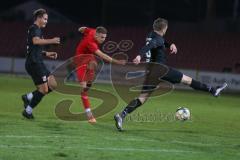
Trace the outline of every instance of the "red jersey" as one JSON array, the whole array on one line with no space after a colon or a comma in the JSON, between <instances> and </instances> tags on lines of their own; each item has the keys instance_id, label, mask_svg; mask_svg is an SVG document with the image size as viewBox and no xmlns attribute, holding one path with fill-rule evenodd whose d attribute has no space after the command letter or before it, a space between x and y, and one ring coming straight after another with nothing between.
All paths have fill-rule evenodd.
<instances>
[{"instance_id":1,"label":"red jersey","mask_svg":"<svg viewBox=\"0 0 240 160\"><path fill-rule=\"evenodd\" d=\"M84 31L84 36L83 38L78 45L76 50L76 54L74 54L80 58L78 58L75 59L75 63L80 64L87 64L89 61L94 60L96 61L95 56L95 54L94 54L99 48L97 41L94 38L96 31L95 29L87 28ZM80 55L82 56L79 56Z\"/></svg>"}]
</instances>

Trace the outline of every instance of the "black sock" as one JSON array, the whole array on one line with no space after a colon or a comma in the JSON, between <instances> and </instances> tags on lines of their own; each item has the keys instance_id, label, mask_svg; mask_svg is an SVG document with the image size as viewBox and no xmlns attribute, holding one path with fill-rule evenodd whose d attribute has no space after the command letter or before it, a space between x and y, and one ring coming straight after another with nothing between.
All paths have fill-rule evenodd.
<instances>
[{"instance_id":1,"label":"black sock","mask_svg":"<svg viewBox=\"0 0 240 160\"><path fill-rule=\"evenodd\" d=\"M34 108L41 100L43 96L44 98L44 94L40 92L37 90L33 92L33 97L29 105L30 105L31 108Z\"/></svg>"},{"instance_id":2,"label":"black sock","mask_svg":"<svg viewBox=\"0 0 240 160\"><path fill-rule=\"evenodd\" d=\"M142 105L141 101L137 98L137 99L132 100L121 113L121 117L124 118L125 118L127 114L132 112L137 108Z\"/></svg>"},{"instance_id":3,"label":"black sock","mask_svg":"<svg viewBox=\"0 0 240 160\"><path fill-rule=\"evenodd\" d=\"M213 93L214 92L214 88L205 84L202 83L193 79L191 84L190 87L192 87L194 89L208 92Z\"/></svg>"}]
</instances>

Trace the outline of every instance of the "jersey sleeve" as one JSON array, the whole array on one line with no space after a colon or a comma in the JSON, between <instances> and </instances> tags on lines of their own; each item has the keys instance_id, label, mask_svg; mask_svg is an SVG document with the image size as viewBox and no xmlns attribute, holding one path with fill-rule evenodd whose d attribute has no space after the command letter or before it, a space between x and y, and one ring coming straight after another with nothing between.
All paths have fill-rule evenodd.
<instances>
[{"instance_id":1,"label":"jersey sleeve","mask_svg":"<svg viewBox=\"0 0 240 160\"><path fill-rule=\"evenodd\" d=\"M170 48L170 43L169 43L165 41L164 44L166 48Z\"/></svg>"},{"instance_id":2,"label":"jersey sleeve","mask_svg":"<svg viewBox=\"0 0 240 160\"><path fill-rule=\"evenodd\" d=\"M90 31L95 30L91 28L86 27L88 28L85 28L83 34L86 35L90 33Z\"/></svg>"},{"instance_id":3,"label":"jersey sleeve","mask_svg":"<svg viewBox=\"0 0 240 160\"><path fill-rule=\"evenodd\" d=\"M154 48L156 48L164 45L164 41L155 39L151 39L153 40L148 41L145 46L142 47L139 53L140 53L141 56L143 56L149 51Z\"/></svg>"},{"instance_id":4,"label":"jersey sleeve","mask_svg":"<svg viewBox=\"0 0 240 160\"><path fill-rule=\"evenodd\" d=\"M88 44L88 48L91 53L95 53L99 48L97 44L96 43L92 43L92 42Z\"/></svg>"},{"instance_id":5,"label":"jersey sleeve","mask_svg":"<svg viewBox=\"0 0 240 160\"><path fill-rule=\"evenodd\" d=\"M41 37L41 30L36 28L32 28L31 32L30 30L31 34L30 32L31 36L32 37Z\"/></svg>"}]
</instances>

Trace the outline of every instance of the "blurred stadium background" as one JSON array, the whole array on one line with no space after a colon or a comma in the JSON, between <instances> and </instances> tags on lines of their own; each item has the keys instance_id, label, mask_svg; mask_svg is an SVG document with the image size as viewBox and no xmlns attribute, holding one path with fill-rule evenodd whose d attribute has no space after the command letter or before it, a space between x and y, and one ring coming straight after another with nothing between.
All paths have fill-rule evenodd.
<instances>
[{"instance_id":1,"label":"blurred stadium background","mask_svg":"<svg viewBox=\"0 0 240 160\"><path fill-rule=\"evenodd\" d=\"M229 159L239 159L240 129L240 110L239 106L240 76L240 0L84 0L70 0L66 1L56 0L10 0L1 2L0 9L0 99L1 104L0 111L0 160L31 159L109 159L185 159L222 160ZM117 108L99 119L97 124L92 126L84 122L71 122L58 120L54 112L54 106L62 99L75 99L72 111L79 112L82 108L79 96L72 96L60 94L55 92L45 98L34 112L37 118L33 123L21 118L22 103L20 98L21 94L31 91L34 87L31 79L27 76L24 66L26 50L26 42L27 30L32 21L32 12L39 8L47 9L49 16L49 22L44 31L45 38L56 36L60 36L62 44L58 46L47 46L47 50L52 50L60 53L57 61L46 60L46 64L51 71L55 70L58 65L74 55L76 47L82 36L77 31L79 26L95 27L101 25L105 26L109 32L106 42L111 41L118 43L123 40L129 40L133 42L133 47L125 52L129 57L129 62L136 56L141 46L145 44L145 36L151 30L153 20L158 17L169 19L169 27L166 37L167 41L175 43L178 49L178 55L168 55L168 64L201 81L216 86L226 81L230 85L226 91L230 92L216 99L200 92L194 92L190 90L177 90L163 97L154 98L146 103L144 107L140 108L126 126L127 132L119 133L115 130L113 118L114 113L119 112L125 104L121 99ZM193 116L192 122L180 123L168 119L163 115L168 115L172 116L179 105L189 107ZM109 82L109 68L107 64L103 71L98 78L99 82ZM111 85L99 83L96 87L106 91L117 96ZM141 115L148 119L152 115L158 116L159 114L164 116L155 121L150 121L141 120ZM101 102L91 98L93 106L97 105ZM176 88L183 88L183 86L176 86ZM109 51L109 55L115 54ZM140 119L134 120L134 116Z\"/></svg>"},{"instance_id":2,"label":"blurred stadium background","mask_svg":"<svg viewBox=\"0 0 240 160\"><path fill-rule=\"evenodd\" d=\"M131 40L134 44L133 48L127 52L130 60L138 54L139 49L144 43L145 36L150 31L153 20L158 17L163 17L169 19L169 29L165 39L170 42L174 42L178 48L179 54L168 56L169 65L178 68L186 70L186 73L200 80L215 85L227 81L230 86L230 90L240 90L240 79L238 75L240 72L240 54L238 54L240 47L240 26L239 15L240 9L238 0L185 0L181 1L169 0L170 1L160 0L141 1L133 0L129 1L125 0L119 1L104 0L74 1L67 2L61 1L33 0L14 0L5 2L1 5L0 16L0 33L1 37L0 48L0 73L25 74L24 63L24 59L26 51L26 32L28 27L32 22L32 12L37 8L45 8L49 13L49 22L47 27L44 31L45 37L60 36L62 39L62 45L58 47L51 46L47 47L58 52L60 61L66 60L74 55L76 46L81 37L77 30L78 26L84 26L95 27L99 25L107 26L109 32L107 41L114 41L118 43L122 40ZM49 68L54 69L59 62L47 62ZM209 74L205 72L214 72L222 74Z\"/></svg>"}]
</instances>

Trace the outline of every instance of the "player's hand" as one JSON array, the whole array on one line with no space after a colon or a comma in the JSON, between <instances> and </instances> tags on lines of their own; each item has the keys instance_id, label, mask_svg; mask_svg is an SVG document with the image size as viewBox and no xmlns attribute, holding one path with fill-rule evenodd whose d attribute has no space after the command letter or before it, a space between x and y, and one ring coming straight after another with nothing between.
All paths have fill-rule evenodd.
<instances>
[{"instance_id":1,"label":"player's hand","mask_svg":"<svg viewBox=\"0 0 240 160\"><path fill-rule=\"evenodd\" d=\"M57 58L57 53L55 52L46 52L46 56L50 58L55 59Z\"/></svg>"},{"instance_id":2,"label":"player's hand","mask_svg":"<svg viewBox=\"0 0 240 160\"><path fill-rule=\"evenodd\" d=\"M116 60L115 63L120 65L124 65L128 62L125 60Z\"/></svg>"},{"instance_id":3,"label":"player's hand","mask_svg":"<svg viewBox=\"0 0 240 160\"><path fill-rule=\"evenodd\" d=\"M84 30L88 27L79 27L78 30L79 32L84 33Z\"/></svg>"},{"instance_id":4,"label":"player's hand","mask_svg":"<svg viewBox=\"0 0 240 160\"><path fill-rule=\"evenodd\" d=\"M141 62L141 56L140 55L136 56L136 57L133 61L133 63L137 65L138 64Z\"/></svg>"},{"instance_id":5,"label":"player's hand","mask_svg":"<svg viewBox=\"0 0 240 160\"><path fill-rule=\"evenodd\" d=\"M170 53L173 54L177 54L177 48L175 44L171 44L170 47Z\"/></svg>"},{"instance_id":6,"label":"player's hand","mask_svg":"<svg viewBox=\"0 0 240 160\"><path fill-rule=\"evenodd\" d=\"M59 37L55 37L51 39L53 44L60 44L60 38Z\"/></svg>"}]
</instances>

